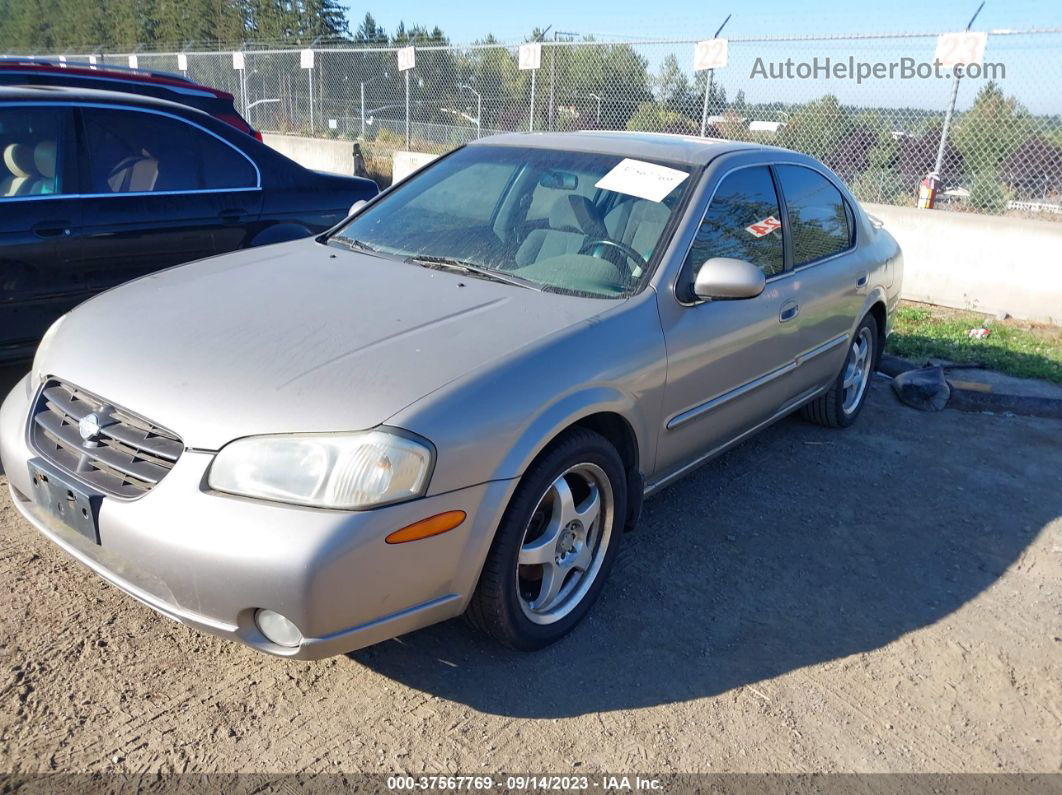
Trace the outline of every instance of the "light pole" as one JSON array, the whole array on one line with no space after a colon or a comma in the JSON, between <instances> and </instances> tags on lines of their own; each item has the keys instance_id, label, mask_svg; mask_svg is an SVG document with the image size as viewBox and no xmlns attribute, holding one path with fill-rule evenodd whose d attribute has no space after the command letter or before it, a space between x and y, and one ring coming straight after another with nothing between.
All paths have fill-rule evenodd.
<instances>
[{"instance_id":1,"label":"light pole","mask_svg":"<svg viewBox=\"0 0 1062 795\"><path fill-rule=\"evenodd\" d=\"M587 96L596 100L597 104L597 113L596 120L598 127L600 127L602 111L602 100L601 96L591 92L587 92L584 96Z\"/></svg>"},{"instance_id":2,"label":"light pole","mask_svg":"<svg viewBox=\"0 0 1062 795\"><path fill-rule=\"evenodd\" d=\"M477 138L481 138L482 108L482 94L467 84L462 84L458 87L461 89L465 89L476 95L477 101L477 115L476 119L477 131Z\"/></svg>"}]
</instances>

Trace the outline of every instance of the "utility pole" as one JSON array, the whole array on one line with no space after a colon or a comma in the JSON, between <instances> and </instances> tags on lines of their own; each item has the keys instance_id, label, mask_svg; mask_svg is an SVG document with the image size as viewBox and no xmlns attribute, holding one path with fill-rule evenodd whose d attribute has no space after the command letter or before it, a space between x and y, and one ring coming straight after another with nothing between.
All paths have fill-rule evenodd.
<instances>
[{"instance_id":1,"label":"utility pole","mask_svg":"<svg viewBox=\"0 0 1062 795\"><path fill-rule=\"evenodd\" d=\"M953 67L954 72L952 90L949 105L945 116L934 167L934 172L939 179L942 166L946 142L956 103L961 71ZM966 31L970 30L974 22L986 3L982 1L966 26Z\"/></svg>"}]
</instances>

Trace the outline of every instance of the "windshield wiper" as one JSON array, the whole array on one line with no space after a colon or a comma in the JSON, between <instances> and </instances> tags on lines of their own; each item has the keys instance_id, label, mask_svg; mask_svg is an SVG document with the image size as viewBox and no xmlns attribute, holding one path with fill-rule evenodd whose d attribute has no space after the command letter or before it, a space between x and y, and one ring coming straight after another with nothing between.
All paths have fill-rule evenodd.
<instances>
[{"instance_id":1,"label":"windshield wiper","mask_svg":"<svg viewBox=\"0 0 1062 795\"><path fill-rule=\"evenodd\" d=\"M333 235L328 242L335 241L352 250L356 250L371 253L379 253L379 250L369 244L356 239L340 235Z\"/></svg>"},{"instance_id":2,"label":"windshield wiper","mask_svg":"<svg viewBox=\"0 0 1062 795\"><path fill-rule=\"evenodd\" d=\"M495 281L538 291L544 290L541 285L521 277L492 269L485 268L455 258L431 255L415 255L410 257L405 261L422 265L426 267L438 267L457 271Z\"/></svg>"}]
</instances>

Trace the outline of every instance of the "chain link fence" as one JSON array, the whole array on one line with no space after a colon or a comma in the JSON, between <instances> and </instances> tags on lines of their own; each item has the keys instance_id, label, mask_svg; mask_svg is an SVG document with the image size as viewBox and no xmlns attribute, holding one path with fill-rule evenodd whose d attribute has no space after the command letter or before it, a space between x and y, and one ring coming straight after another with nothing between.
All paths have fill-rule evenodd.
<instances>
[{"instance_id":1,"label":"chain link fence","mask_svg":"<svg viewBox=\"0 0 1062 795\"><path fill-rule=\"evenodd\" d=\"M395 47L330 47L314 49L312 67L305 69L298 49L244 48L242 69L235 69L232 52L138 53L139 67L174 72L233 93L239 110L253 126L264 131L362 141L368 155L382 160L398 149L440 153L476 138L505 131L604 129L686 133L778 145L812 154L833 168L864 201L913 206L921 180L940 162L937 207L982 213L1026 215L1062 219L1062 30L991 32L982 67L956 81L950 70L932 67L937 34L730 38L727 66L710 72L692 70L694 40L626 42L607 41L543 42L539 70L520 70L517 45L417 46L415 68L399 72ZM105 54L100 63L129 65L128 54ZM945 138L941 131L955 90L955 111Z\"/></svg>"}]
</instances>

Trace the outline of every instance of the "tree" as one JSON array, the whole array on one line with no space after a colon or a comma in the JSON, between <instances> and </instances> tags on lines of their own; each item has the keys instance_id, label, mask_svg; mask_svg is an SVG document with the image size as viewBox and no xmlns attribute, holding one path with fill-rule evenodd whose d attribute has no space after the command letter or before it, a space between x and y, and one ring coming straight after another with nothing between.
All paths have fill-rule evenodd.
<instances>
[{"instance_id":1,"label":"tree","mask_svg":"<svg viewBox=\"0 0 1062 795\"><path fill-rule=\"evenodd\" d=\"M675 54L669 54L662 63L655 84L655 91L658 101L670 112L689 115L696 102L687 77L685 73L680 67Z\"/></svg>"},{"instance_id":2,"label":"tree","mask_svg":"<svg viewBox=\"0 0 1062 795\"><path fill-rule=\"evenodd\" d=\"M648 102L640 104L627 123L626 129L634 131L675 133L692 135L699 133L699 127L693 120L684 114L670 110L656 103Z\"/></svg>"},{"instance_id":3,"label":"tree","mask_svg":"<svg viewBox=\"0 0 1062 795\"><path fill-rule=\"evenodd\" d=\"M302 42L342 40L349 36L349 27L345 9L339 0L298 0L294 5L295 34Z\"/></svg>"},{"instance_id":4,"label":"tree","mask_svg":"<svg viewBox=\"0 0 1062 795\"><path fill-rule=\"evenodd\" d=\"M837 147L844 136L850 133L852 124L849 114L834 95L825 95L821 99L807 103L792 114L786 125L781 129L780 140L782 146L802 152L822 160Z\"/></svg>"},{"instance_id":5,"label":"tree","mask_svg":"<svg viewBox=\"0 0 1062 795\"><path fill-rule=\"evenodd\" d=\"M1002 181L1016 190L1022 198L1033 199L1041 199L1051 194L1062 192L1062 146L1041 135L1035 135L1027 140L1005 158L998 172Z\"/></svg>"},{"instance_id":6,"label":"tree","mask_svg":"<svg viewBox=\"0 0 1062 795\"><path fill-rule=\"evenodd\" d=\"M372 45L376 44L385 45L388 41L386 32L383 27L377 24L372 14L367 12L354 35L354 42L358 44L367 45Z\"/></svg>"},{"instance_id":7,"label":"tree","mask_svg":"<svg viewBox=\"0 0 1062 795\"><path fill-rule=\"evenodd\" d=\"M963 114L956 124L954 134L955 145L961 153L968 172L980 182L982 177L986 178L997 173L1004 160L1031 137L1031 119L1025 108L1013 97L1007 97L994 81L990 81L980 89L970 110Z\"/></svg>"}]
</instances>

